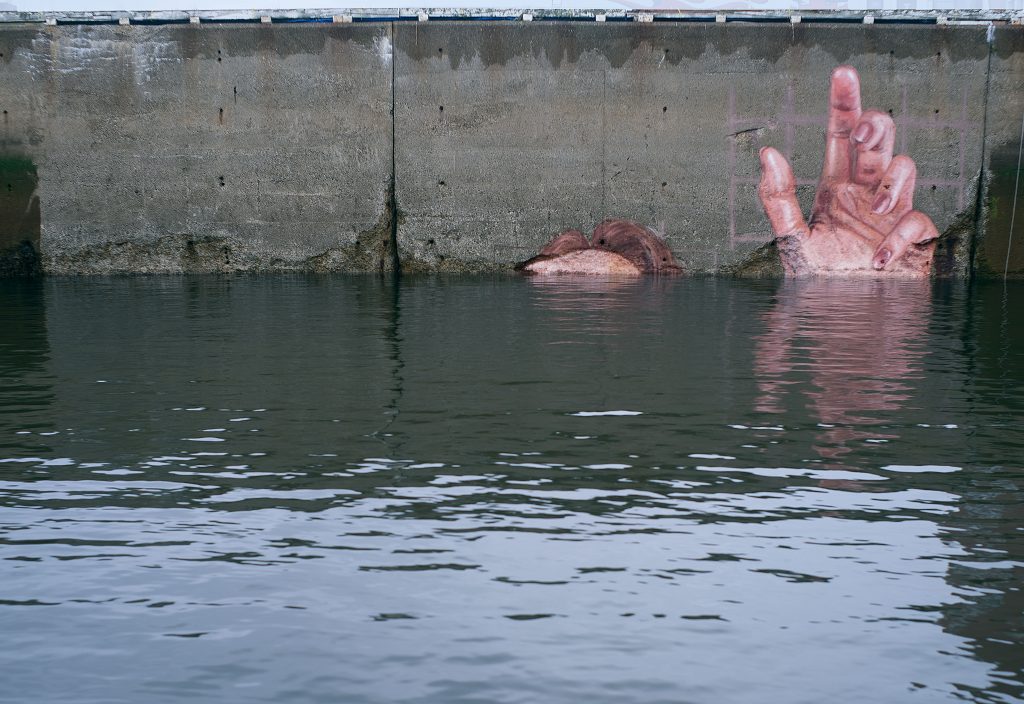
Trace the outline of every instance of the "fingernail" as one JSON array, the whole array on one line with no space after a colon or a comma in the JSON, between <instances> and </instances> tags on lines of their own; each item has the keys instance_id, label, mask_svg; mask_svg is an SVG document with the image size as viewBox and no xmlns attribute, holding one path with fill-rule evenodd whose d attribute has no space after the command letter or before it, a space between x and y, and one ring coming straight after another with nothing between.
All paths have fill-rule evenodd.
<instances>
[{"instance_id":1,"label":"fingernail","mask_svg":"<svg viewBox=\"0 0 1024 704\"><path fill-rule=\"evenodd\" d=\"M874 260L873 265L876 270L879 270L885 267L892 257L892 252L888 249L883 249L877 253Z\"/></svg>"},{"instance_id":2,"label":"fingernail","mask_svg":"<svg viewBox=\"0 0 1024 704\"><path fill-rule=\"evenodd\" d=\"M871 133L871 126L865 122L858 125L852 135L853 141L860 143L866 142Z\"/></svg>"},{"instance_id":3,"label":"fingernail","mask_svg":"<svg viewBox=\"0 0 1024 704\"><path fill-rule=\"evenodd\" d=\"M890 193L883 191L877 195L872 205L872 212L876 214L881 214L885 212L889 209L891 198Z\"/></svg>"}]
</instances>

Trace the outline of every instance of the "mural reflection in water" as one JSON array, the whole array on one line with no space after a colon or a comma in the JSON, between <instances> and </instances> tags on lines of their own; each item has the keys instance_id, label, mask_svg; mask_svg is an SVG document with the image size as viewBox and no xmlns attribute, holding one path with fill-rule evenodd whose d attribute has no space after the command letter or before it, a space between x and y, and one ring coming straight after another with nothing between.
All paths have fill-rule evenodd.
<instances>
[{"instance_id":1,"label":"mural reflection in water","mask_svg":"<svg viewBox=\"0 0 1024 704\"><path fill-rule=\"evenodd\" d=\"M840 283L835 281L806 280L786 282L780 289L775 304L764 315L764 332L757 338L754 359L759 391L755 406L759 412L785 413L790 387L800 389L822 430L815 448L821 458L836 463L866 440L895 439L891 431L878 430L886 413L902 411L912 402L911 380L920 377L931 304L928 281L885 281Z\"/></svg>"}]
</instances>

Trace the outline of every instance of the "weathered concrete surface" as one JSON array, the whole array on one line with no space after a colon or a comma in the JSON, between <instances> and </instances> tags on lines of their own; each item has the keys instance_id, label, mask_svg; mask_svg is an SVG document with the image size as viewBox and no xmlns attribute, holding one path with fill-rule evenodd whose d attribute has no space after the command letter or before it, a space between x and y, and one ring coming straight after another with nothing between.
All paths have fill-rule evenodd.
<instances>
[{"instance_id":1,"label":"weathered concrete surface","mask_svg":"<svg viewBox=\"0 0 1024 704\"><path fill-rule=\"evenodd\" d=\"M1024 193L1015 191L1024 189L1024 180L1018 172L1022 149L1021 132L1024 121L1024 30L1019 27L996 28L991 60L989 100L986 142L987 167L989 175L984 206L983 228L976 251L975 270L981 277L1003 276L1004 270L1010 276L1024 276ZM1011 243L1011 222L1014 229Z\"/></svg>"},{"instance_id":2,"label":"weathered concrete surface","mask_svg":"<svg viewBox=\"0 0 1024 704\"><path fill-rule=\"evenodd\" d=\"M391 27L362 25L92 27L82 26L0 28L0 94L3 98L3 163L26 163L37 172L41 227L36 239L46 273L164 272L287 269L364 270L390 266L391 98ZM12 239L0 234L0 247Z\"/></svg>"},{"instance_id":3,"label":"weathered concrete surface","mask_svg":"<svg viewBox=\"0 0 1024 704\"><path fill-rule=\"evenodd\" d=\"M959 236L944 245L944 270L966 266L962 220L973 216L981 167L988 46L985 27L754 25L721 24L663 25L433 23L396 26L396 164L400 254L408 268L486 268L528 258L560 230L573 227L588 231L606 217L629 218L662 230L686 270L710 272L738 264L772 237L756 195L759 147L773 145L791 158L807 210L821 166L829 74L836 65L850 63L861 73L864 106L891 111L898 126L897 151L911 155L918 167L917 207L932 216L940 230L956 229Z\"/></svg>"},{"instance_id":4,"label":"weathered concrete surface","mask_svg":"<svg viewBox=\"0 0 1024 704\"><path fill-rule=\"evenodd\" d=\"M771 259L753 254L773 237L757 198L758 148L772 145L791 158L806 211L821 167L829 72L840 63L854 64L861 76L864 105L891 111L898 127L897 151L911 155L918 167L917 205L946 233L936 253L940 272L965 273L973 249L978 270L1002 270L1019 139L1024 64L1021 27L997 27L990 45L986 26L912 26L436 21L411 23L111 26L0 24L0 197L0 274L284 270L388 271L394 264L393 235L405 270L511 269L564 228L589 230L607 217L628 218L664 231L679 262L690 272L774 270ZM991 169L986 208L980 208L977 190L984 163ZM1011 271L1024 271L1024 244L1011 259Z\"/></svg>"}]
</instances>

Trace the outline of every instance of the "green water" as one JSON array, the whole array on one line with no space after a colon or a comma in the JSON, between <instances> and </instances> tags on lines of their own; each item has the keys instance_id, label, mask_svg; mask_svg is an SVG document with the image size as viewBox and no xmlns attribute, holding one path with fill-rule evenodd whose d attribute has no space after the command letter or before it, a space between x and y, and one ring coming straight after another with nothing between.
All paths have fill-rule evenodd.
<instances>
[{"instance_id":1,"label":"green water","mask_svg":"<svg viewBox=\"0 0 1024 704\"><path fill-rule=\"evenodd\" d=\"M844 282L790 283L681 278L624 282L498 278L211 277L0 281L0 702L603 702L679 702L1024 702L1024 286Z\"/></svg>"}]
</instances>

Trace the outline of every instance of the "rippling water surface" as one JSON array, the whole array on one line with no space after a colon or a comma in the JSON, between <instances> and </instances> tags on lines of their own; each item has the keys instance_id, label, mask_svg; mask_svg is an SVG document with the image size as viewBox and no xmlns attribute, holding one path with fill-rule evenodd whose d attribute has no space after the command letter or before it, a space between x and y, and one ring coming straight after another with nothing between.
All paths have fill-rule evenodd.
<instances>
[{"instance_id":1,"label":"rippling water surface","mask_svg":"<svg viewBox=\"0 0 1024 704\"><path fill-rule=\"evenodd\" d=\"M268 277L95 279L0 283L0 702L675 702L1020 702L1024 696L1024 287L847 282L783 284L718 280L554 281L497 278L413 279Z\"/></svg>"}]
</instances>

